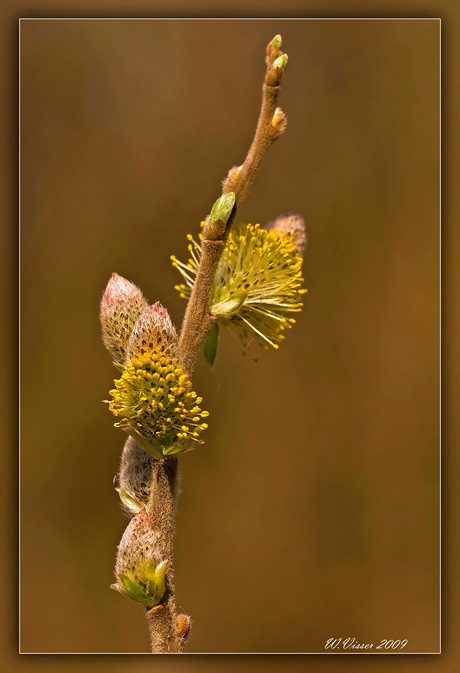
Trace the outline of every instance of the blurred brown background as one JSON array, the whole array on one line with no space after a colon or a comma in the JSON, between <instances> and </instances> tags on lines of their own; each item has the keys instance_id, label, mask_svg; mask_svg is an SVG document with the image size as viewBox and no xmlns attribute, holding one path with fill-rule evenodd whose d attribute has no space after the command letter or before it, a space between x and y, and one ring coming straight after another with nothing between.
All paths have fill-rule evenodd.
<instances>
[{"instance_id":1,"label":"blurred brown background","mask_svg":"<svg viewBox=\"0 0 460 673\"><path fill-rule=\"evenodd\" d=\"M436 652L439 647L438 488L439 118L439 22L434 21L23 21L21 24L22 299L21 646L23 652L148 652L148 639L141 608L109 590L116 547L125 525L112 484L124 438L102 403L116 374L99 338L98 302L113 270L137 283L151 301L161 300L179 325L185 305L172 288L179 276L169 264L170 253L185 257L185 237L209 211L228 168L243 161L258 115L265 43L280 31L290 58L279 101L289 118L288 132L272 148L240 213L241 220L265 222L284 210L297 210L306 216L309 239L304 271L308 289L304 311L279 352L256 351L258 362L242 356L230 338L223 338L215 370L200 366L194 382L212 416L204 447L182 458L183 488L178 516L176 573L179 604L195 619L189 652L322 652L327 638L352 636L377 645L382 638L409 639L405 652Z\"/></svg>"}]
</instances>

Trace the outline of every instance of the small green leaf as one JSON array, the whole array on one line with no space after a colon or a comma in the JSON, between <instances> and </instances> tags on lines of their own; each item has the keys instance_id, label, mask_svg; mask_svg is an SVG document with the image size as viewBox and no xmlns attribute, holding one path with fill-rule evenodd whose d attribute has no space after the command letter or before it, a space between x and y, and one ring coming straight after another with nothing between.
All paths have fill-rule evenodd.
<instances>
[{"instance_id":1,"label":"small green leaf","mask_svg":"<svg viewBox=\"0 0 460 673\"><path fill-rule=\"evenodd\" d=\"M183 442L179 442L163 448L163 456L172 456L185 451L185 449L187 445Z\"/></svg>"},{"instance_id":2,"label":"small green leaf","mask_svg":"<svg viewBox=\"0 0 460 673\"><path fill-rule=\"evenodd\" d=\"M189 442L181 442L172 445L163 449L163 456L168 457L174 456L179 453L184 453L189 452L195 450L195 446Z\"/></svg>"},{"instance_id":3,"label":"small green leaf","mask_svg":"<svg viewBox=\"0 0 460 673\"><path fill-rule=\"evenodd\" d=\"M230 216L234 206L235 202L235 192L228 192L217 199L212 208L209 218L210 222L214 222L220 220L226 224Z\"/></svg>"},{"instance_id":4,"label":"small green leaf","mask_svg":"<svg viewBox=\"0 0 460 673\"><path fill-rule=\"evenodd\" d=\"M151 607L150 603L151 603L150 597L147 596L141 587L137 582L126 575L119 573L118 578L121 584L120 588L118 590L126 596L130 598L135 601L140 603L147 607Z\"/></svg>"},{"instance_id":5,"label":"small green leaf","mask_svg":"<svg viewBox=\"0 0 460 673\"><path fill-rule=\"evenodd\" d=\"M166 574L168 565L168 561L164 560L159 563L150 563L144 562L135 568L133 574L118 573L117 578L117 584L112 584L111 588L148 608L158 605L163 599L166 589Z\"/></svg>"},{"instance_id":6,"label":"small green leaf","mask_svg":"<svg viewBox=\"0 0 460 673\"><path fill-rule=\"evenodd\" d=\"M146 452L154 458L162 459L162 449L160 445L154 440L149 441L144 437L135 429L131 426L122 427L122 429L134 439ZM116 426L120 427L117 423Z\"/></svg>"},{"instance_id":7,"label":"small green leaf","mask_svg":"<svg viewBox=\"0 0 460 673\"><path fill-rule=\"evenodd\" d=\"M206 361L211 368L213 366L216 358L219 340L219 326L217 320L215 320L205 340L203 350Z\"/></svg>"},{"instance_id":8,"label":"small green leaf","mask_svg":"<svg viewBox=\"0 0 460 673\"><path fill-rule=\"evenodd\" d=\"M121 501L128 511L134 514L136 514L142 510L145 509L145 505L132 495L129 493L119 488L115 488L118 493Z\"/></svg>"}]
</instances>

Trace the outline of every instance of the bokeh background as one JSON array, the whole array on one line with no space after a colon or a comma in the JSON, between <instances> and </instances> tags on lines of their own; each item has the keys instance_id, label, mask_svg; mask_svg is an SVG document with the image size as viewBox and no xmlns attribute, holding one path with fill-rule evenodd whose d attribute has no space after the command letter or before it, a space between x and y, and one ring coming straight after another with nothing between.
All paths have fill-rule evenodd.
<instances>
[{"instance_id":1,"label":"bokeh background","mask_svg":"<svg viewBox=\"0 0 460 673\"><path fill-rule=\"evenodd\" d=\"M113 270L139 285L149 300L164 302L178 326L185 306L172 287L179 280L168 255L186 256L185 234L195 232L215 199L228 168L243 161L258 115L265 43L280 31L290 58L279 101L289 118L288 131L271 149L240 215L243 220L264 223L287 209L305 214L309 239L304 269L308 291L303 312L279 352L256 350L244 358L232 340L224 335L215 369L199 366L194 382L212 415L204 446L182 458L183 487L178 514L176 571L178 602L195 620L189 652L322 652L327 638L353 636L362 643L408 638L407 652L436 652L439 648L439 323L439 21L347 21L30 21L21 26L21 261L22 267L21 646L22 652L147 652L149 647L142 609L110 590L116 546L126 524L112 487L124 438L102 403L116 374L100 341L97 304Z\"/></svg>"}]
</instances>

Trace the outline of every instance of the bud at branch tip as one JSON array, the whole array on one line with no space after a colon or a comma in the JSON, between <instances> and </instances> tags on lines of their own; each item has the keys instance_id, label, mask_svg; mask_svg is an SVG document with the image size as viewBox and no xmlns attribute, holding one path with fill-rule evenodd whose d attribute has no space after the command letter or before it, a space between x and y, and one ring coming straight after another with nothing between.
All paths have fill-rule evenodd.
<instances>
[{"instance_id":1,"label":"bud at branch tip","mask_svg":"<svg viewBox=\"0 0 460 673\"><path fill-rule=\"evenodd\" d=\"M282 44L282 37L279 33L273 37L273 38L270 43L270 45L274 50L278 50L281 48Z\"/></svg>"}]
</instances>

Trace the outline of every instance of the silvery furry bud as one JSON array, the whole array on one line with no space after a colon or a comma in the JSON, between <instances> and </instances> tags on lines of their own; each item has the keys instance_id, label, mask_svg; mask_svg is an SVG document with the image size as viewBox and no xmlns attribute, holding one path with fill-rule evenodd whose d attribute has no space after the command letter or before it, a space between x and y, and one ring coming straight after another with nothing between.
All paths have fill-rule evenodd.
<instances>
[{"instance_id":1,"label":"silvery furry bud","mask_svg":"<svg viewBox=\"0 0 460 673\"><path fill-rule=\"evenodd\" d=\"M154 459L143 449L142 449L132 437L128 437L123 448L119 473L116 478L115 488L119 495L122 504L127 513L133 515L138 513L143 509L147 507L149 499L152 483L152 475L154 463Z\"/></svg>"},{"instance_id":2,"label":"silvery furry bud","mask_svg":"<svg viewBox=\"0 0 460 673\"><path fill-rule=\"evenodd\" d=\"M266 228L270 231L278 234L279 236L288 238L295 246L299 257L303 257L307 240L305 228L305 223L304 218L298 213L292 212L288 212L279 215L279 216L267 224Z\"/></svg>"},{"instance_id":3,"label":"silvery furry bud","mask_svg":"<svg viewBox=\"0 0 460 673\"><path fill-rule=\"evenodd\" d=\"M127 348L127 361L131 360L131 358L152 351L157 351L171 356L175 353L177 342L177 334L168 312L158 301L156 303L146 308L137 320L134 326Z\"/></svg>"},{"instance_id":4,"label":"silvery furry bud","mask_svg":"<svg viewBox=\"0 0 460 673\"><path fill-rule=\"evenodd\" d=\"M136 321L149 304L138 287L118 274L114 273L109 280L100 304L100 317L103 343L112 356L115 365L123 365L129 340Z\"/></svg>"},{"instance_id":5,"label":"silvery furry bud","mask_svg":"<svg viewBox=\"0 0 460 673\"><path fill-rule=\"evenodd\" d=\"M156 551L157 547L157 534L150 528L147 510L142 510L131 519L123 535L118 548L115 570L116 582L110 587L149 608L159 605L163 600L166 589L166 581L167 561L159 558Z\"/></svg>"}]
</instances>

